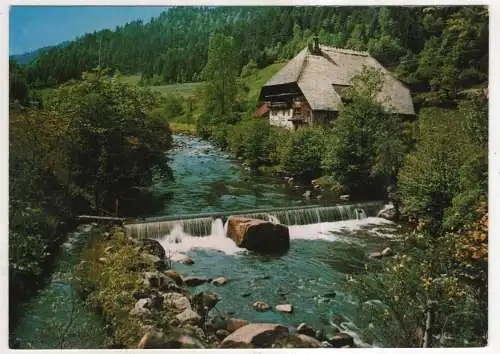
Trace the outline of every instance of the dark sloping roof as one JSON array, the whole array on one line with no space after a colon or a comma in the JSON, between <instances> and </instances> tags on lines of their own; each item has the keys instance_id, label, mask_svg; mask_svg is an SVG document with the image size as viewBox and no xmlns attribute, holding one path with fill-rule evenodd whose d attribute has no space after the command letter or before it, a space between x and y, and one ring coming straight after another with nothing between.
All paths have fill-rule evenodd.
<instances>
[{"instance_id":1,"label":"dark sloping roof","mask_svg":"<svg viewBox=\"0 0 500 354\"><path fill-rule=\"evenodd\" d=\"M415 115L412 99L409 89L393 76L379 63L366 52L361 52L325 46L321 46L322 55L312 55L307 48L303 50L295 57L280 71L267 82L264 87L294 83L298 85L313 110L340 110L343 104L339 94L335 89L334 85L343 87L352 85L351 78L361 72L365 66L381 70L384 80L382 89L377 98L387 111L404 114Z\"/></svg>"}]
</instances>

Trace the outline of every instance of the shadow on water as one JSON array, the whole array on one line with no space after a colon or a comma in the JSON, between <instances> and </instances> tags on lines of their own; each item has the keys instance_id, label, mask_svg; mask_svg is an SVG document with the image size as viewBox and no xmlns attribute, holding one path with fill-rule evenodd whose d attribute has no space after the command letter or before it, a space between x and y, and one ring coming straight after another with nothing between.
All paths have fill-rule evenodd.
<instances>
[{"instance_id":1,"label":"shadow on water","mask_svg":"<svg viewBox=\"0 0 500 354\"><path fill-rule=\"evenodd\" d=\"M80 299L71 285L72 279L72 269L77 262L81 251L87 241L91 227L85 226L69 234L66 242L62 244L53 272L46 286L35 296L19 308L18 319L14 334L10 339L11 348L28 349L79 349L104 348L109 339L106 332L105 324L102 318L90 311L84 302Z\"/></svg>"}]
</instances>

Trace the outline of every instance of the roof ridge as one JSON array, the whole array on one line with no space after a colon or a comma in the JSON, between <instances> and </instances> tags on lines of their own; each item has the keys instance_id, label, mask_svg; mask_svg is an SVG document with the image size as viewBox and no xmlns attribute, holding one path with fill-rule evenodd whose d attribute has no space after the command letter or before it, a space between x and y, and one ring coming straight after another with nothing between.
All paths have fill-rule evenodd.
<instances>
[{"instance_id":1,"label":"roof ridge","mask_svg":"<svg viewBox=\"0 0 500 354\"><path fill-rule=\"evenodd\" d=\"M370 56L369 52L365 51L358 51L350 49L335 47L323 45L322 45L319 47L328 51L332 51L344 54L358 55L361 56Z\"/></svg>"}]
</instances>

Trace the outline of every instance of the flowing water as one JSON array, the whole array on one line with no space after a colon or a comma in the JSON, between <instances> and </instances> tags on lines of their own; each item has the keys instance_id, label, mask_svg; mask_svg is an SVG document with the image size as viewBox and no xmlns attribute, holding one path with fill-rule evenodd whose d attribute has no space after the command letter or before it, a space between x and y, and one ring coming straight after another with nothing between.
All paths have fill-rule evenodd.
<instances>
[{"instance_id":1,"label":"flowing water","mask_svg":"<svg viewBox=\"0 0 500 354\"><path fill-rule=\"evenodd\" d=\"M32 299L22 306L15 332L15 346L24 349L68 349L77 348L81 349L102 348L109 342L105 329L105 324L101 318L90 311L71 286L72 269L75 265L93 227L92 225L81 225L77 230L69 235L67 241L62 245L61 254L56 264L54 272L49 280L49 284L44 288Z\"/></svg>"},{"instance_id":2,"label":"flowing water","mask_svg":"<svg viewBox=\"0 0 500 354\"><path fill-rule=\"evenodd\" d=\"M173 264L173 268L184 274L212 278L223 276L231 279L227 285L216 287L209 283L196 287L193 292L209 289L218 293L222 300L213 311L255 322L278 322L294 326L302 322L330 331L336 326L352 334L359 345L366 345L358 335L357 326L363 325L357 317L356 302L344 289L347 275L363 270L369 252L378 251L391 243L391 236L396 230L395 224L373 217L381 206L378 202L343 205L329 205L328 201L313 199L309 201L302 197L305 188L290 185L279 178L257 176L244 169L225 153L195 137L174 135L175 148L168 154L175 178L175 182L166 182L159 178L154 181L153 192L167 197L164 206L154 214L147 215L144 223L127 226L129 233L138 237L158 238L170 256L179 251L189 255L196 261L193 265ZM60 347L73 348L103 347L106 340L104 327L101 321L86 310L82 304L73 302L72 290L64 279L65 269L75 262L75 256L85 242L86 228L72 235L51 284L37 297L27 304L16 331L16 335L24 348L53 348ZM225 235L227 219L235 213L289 225L291 241L289 252L280 256L263 256L239 248ZM292 303L295 311L291 314L283 314L275 311L257 312L250 305L259 299L273 306L283 303ZM61 332L75 311L78 315L70 333L61 338L50 333ZM185 218L176 216L190 214Z\"/></svg>"},{"instance_id":3,"label":"flowing water","mask_svg":"<svg viewBox=\"0 0 500 354\"><path fill-rule=\"evenodd\" d=\"M359 345L367 345L358 335L358 326L363 326L357 315L357 302L345 290L346 277L362 270L370 252L379 251L392 243L391 237L397 230L396 224L374 217L382 205L379 201L346 205L329 205L328 201L306 200L302 196L305 189L292 186L277 178L256 176L243 169L227 155L197 138L177 135L174 140L178 147L170 154L176 182L169 184L157 181L154 188L158 193L170 193L171 197L156 215L151 215L140 223L127 225L128 234L138 237L148 237L158 239L171 257L180 252L189 255L196 261L192 266L173 262L173 268L186 275L194 275L207 278L226 277L230 279L227 285L217 287L209 283L196 287L192 291L211 290L217 292L222 300L213 311L222 315L243 318L253 322L280 322L294 327L303 321L329 333L335 327L352 334ZM226 235L227 219L233 215L241 215L289 225L291 243L289 251L284 255L274 257L261 255L239 248ZM291 315L274 311L256 312L251 305L260 299L273 307L278 304L291 303L295 309Z\"/></svg>"}]
</instances>

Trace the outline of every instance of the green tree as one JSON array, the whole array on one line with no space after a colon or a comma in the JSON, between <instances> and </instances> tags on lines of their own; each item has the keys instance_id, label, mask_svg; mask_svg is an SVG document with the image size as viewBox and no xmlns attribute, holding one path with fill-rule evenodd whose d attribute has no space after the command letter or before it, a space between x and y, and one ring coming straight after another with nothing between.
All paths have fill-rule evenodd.
<instances>
[{"instance_id":1,"label":"green tree","mask_svg":"<svg viewBox=\"0 0 500 354\"><path fill-rule=\"evenodd\" d=\"M26 73L24 69L14 61L10 60L9 63L9 100L12 101L18 100L17 101L22 104L27 104L29 93Z\"/></svg>"},{"instance_id":2,"label":"green tree","mask_svg":"<svg viewBox=\"0 0 500 354\"><path fill-rule=\"evenodd\" d=\"M212 115L212 123L222 122L226 122L232 119L233 109L237 93L237 79L239 72L237 65L238 60L236 48L233 38L220 33L216 33L211 37L208 50L208 61L204 73L206 84L204 92L204 104L206 112Z\"/></svg>"},{"instance_id":3,"label":"green tree","mask_svg":"<svg viewBox=\"0 0 500 354\"><path fill-rule=\"evenodd\" d=\"M284 173L307 181L319 176L321 173L321 159L324 152L325 140L325 130L321 127L305 127L289 133L281 135L282 140L278 142L277 152L280 170Z\"/></svg>"},{"instance_id":4,"label":"green tree","mask_svg":"<svg viewBox=\"0 0 500 354\"><path fill-rule=\"evenodd\" d=\"M386 188L393 184L404 155L408 147L404 139L401 119L397 116L385 111L377 97L382 87L382 76L376 69L366 69L353 78L353 86L347 93L350 102L345 105L338 118L334 123L330 137L322 163L323 168L341 185L351 194L375 197L379 197L386 194Z\"/></svg>"},{"instance_id":5,"label":"green tree","mask_svg":"<svg viewBox=\"0 0 500 354\"><path fill-rule=\"evenodd\" d=\"M240 122L233 127L228 138L229 148L230 151L237 156L241 157L254 168L260 165L269 163L272 148L270 140L270 132L271 128L269 124L266 120L258 119L247 119Z\"/></svg>"},{"instance_id":6,"label":"green tree","mask_svg":"<svg viewBox=\"0 0 500 354\"><path fill-rule=\"evenodd\" d=\"M163 104L163 108L165 115L165 117L169 120L174 119L172 118L178 117L184 114L184 108L182 100L178 97L174 95L168 95L165 99L165 103Z\"/></svg>"},{"instance_id":7,"label":"green tree","mask_svg":"<svg viewBox=\"0 0 500 354\"><path fill-rule=\"evenodd\" d=\"M443 228L443 222L449 227L460 225L460 219L469 214L468 220L475 218L475 214L467 212L475 209L474 204L487 197L487 149L485 129L485 124L487 117L487 109L483 99L478 99L462 104L462 109L457 111L445 111L437 109L423 110L419 118L419 134L416 150L407 156L403 167L399 175L398 185L403 213L411 217L423 227L434 232Z\"/></svg>"},{"instance_id":8,"label":"green tree","mask_svg":"<svg viewBox=\"0 0 500 354\"><path fill-rule=\"evenodd\" d=\"M88 74L82 82L61 86L47 103L48 108L63 115L70 117L69 130L74 139L69 156L71 156L71 181L85 191L85 195L92 209L98 212L114 212L116 200L130 198L134 194L137 187L150 185L153 175L153 170L156 169L168 178L171 174L164 153L170 148L171 139L168 125L161 117L148 115L157 102L151 92L126 85L100 72Z\"/></svg>"}]
</instances>

